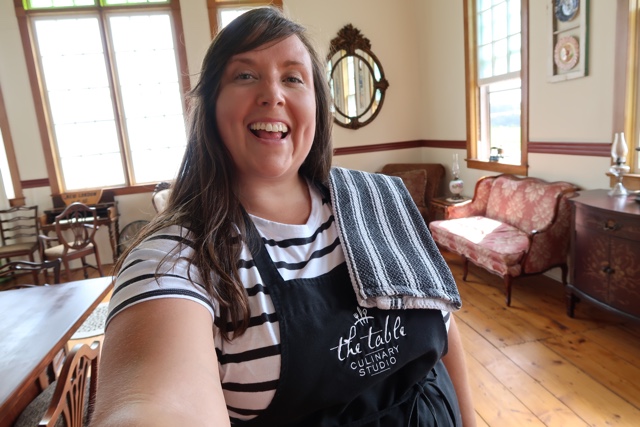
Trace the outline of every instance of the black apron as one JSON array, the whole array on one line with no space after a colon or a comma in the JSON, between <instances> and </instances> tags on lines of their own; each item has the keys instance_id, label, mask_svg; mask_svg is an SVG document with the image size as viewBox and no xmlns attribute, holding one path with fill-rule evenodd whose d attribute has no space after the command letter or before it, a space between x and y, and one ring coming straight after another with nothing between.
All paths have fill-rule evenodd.
<instances>
[{"instance_id":1,"label":"black apron","mask_svg":"<svg viewBox=\"0 0 640 427\"><path fill-rule=\"evenodd\" d=\"M460 413L454 389L446 369L440 360L447 350L447 333L441 312L437 310L383 310L359 307L345 263L326 274L312 279L283 280L263 244L249 244L254 260L274 305L279 324L281 344L281 367L279 381L273 400L263 413L251 420L233 424L245 426L295 426L306 427L345 426L387 427L410 426L461 426ZM250 242L262 241L251 220L247 219L247 232Z\"/></svg>"}]
</instances>

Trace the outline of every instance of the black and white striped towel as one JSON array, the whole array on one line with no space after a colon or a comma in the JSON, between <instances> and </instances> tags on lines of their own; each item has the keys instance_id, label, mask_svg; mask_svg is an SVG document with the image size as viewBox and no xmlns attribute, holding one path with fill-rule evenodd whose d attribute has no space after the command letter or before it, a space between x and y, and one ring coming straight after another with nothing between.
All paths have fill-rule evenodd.
<instances>
[{"instance_id":1,"label":"black and white striped towel","mask_svg":"<svg viewBox=\"0 0 640 427\"><path fill-rule=\"evenodd\" d=\"M330 192L337 226L352 282L360 305L366 307L377 307L381 309L397 309L424 308L454 311L462 307L457 287L450 270L436 246L423 219L400 178L334 167L330 175Z\"/></svg>"}]
</instances>

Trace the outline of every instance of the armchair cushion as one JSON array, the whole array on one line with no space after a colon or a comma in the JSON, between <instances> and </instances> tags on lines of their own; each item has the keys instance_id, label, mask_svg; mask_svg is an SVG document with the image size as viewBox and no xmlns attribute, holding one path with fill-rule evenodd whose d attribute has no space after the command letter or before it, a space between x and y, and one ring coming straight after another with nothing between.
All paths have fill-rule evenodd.
<instances>
[{"instance_id":1,"label":"armchair cushion","mask_svg":"<svg viewBox=\"0 0 640 427\"><path fill-rule=\"evenodd\" d=\"M389 175L400 177L411 196L416 206L425 206L425 195L424 195L427 183L427 174L425 169L418 169L417 170L401 171L390 173Z\"/></svg>"}]
</instances>

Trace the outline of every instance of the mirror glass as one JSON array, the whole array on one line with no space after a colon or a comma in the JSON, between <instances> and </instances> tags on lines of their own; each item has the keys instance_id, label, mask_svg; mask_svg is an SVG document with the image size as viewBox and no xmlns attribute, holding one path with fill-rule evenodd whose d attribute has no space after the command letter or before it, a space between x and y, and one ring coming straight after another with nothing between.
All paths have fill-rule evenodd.
<instances>
[{"instance_id":1,"label":"mirror glass","mask_svg":"<svg viewBox=\"0 0 640 427\"><path fill-rule=\"evenodd\" d=\"M327 60L328 74L333 100L333 113L335 123L345 128L357 129L370 123L377 115L381 108L388 83L384 77L384 72L378 60L371 50L369 41L361 35L359 31L349 24L342 29L331 43L331 48Z\"/></svg>"}]
</instances>

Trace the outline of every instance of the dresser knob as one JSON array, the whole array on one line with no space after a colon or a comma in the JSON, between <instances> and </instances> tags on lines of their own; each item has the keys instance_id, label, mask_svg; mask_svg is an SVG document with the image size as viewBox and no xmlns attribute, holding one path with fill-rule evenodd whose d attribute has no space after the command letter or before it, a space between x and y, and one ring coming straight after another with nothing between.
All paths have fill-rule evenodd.
<instances>
[{"instance_id":1,"label":"dresser knob","mask_svg":"<svg viewBox=\"0 0 640 427\"><path fill-rule=\"evenodd\" d=\"M602 270L604 273L608 274L612 274L616 271L609 266L605 266Z\"/></svg>"},{"instance_id":2,"label":"dresser knob","mask_svg":"<svg viewBox=\"0 0 640 427\"><path fill-rule=\"evenodd\" d=\"M618 229L619 229L619 227L614 220L608 220L604 223L603 228L604 230L609 231L614 231Z\"/></svg>"}]
</instances>

